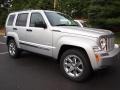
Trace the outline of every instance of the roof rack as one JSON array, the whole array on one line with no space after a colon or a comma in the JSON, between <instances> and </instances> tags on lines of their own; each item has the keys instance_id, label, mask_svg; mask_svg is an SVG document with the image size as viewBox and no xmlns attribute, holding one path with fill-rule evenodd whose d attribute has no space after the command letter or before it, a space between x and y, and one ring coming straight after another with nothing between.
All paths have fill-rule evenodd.
<instances>
[{"instance_id":1,"label":"roof rack","mask_svg":"<svg viewBox=\"0 0 120 90\"><path fill-rule=\"evenodd\" d=\"M34 9L22 9L24 10L20 10L9 12L11 13L23 11L36 10Z\"/></svg>"}]
</instances>

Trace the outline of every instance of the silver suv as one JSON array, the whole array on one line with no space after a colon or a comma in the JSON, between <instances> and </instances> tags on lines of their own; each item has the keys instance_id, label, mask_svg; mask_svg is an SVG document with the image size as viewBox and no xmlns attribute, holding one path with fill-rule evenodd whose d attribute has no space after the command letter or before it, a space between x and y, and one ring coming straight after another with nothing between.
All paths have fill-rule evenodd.
<instances>
[{"instance_id":1,"label":"silver suv","mask_svg":"<svg viewBox=\"0 0 120 90\"><path fill-rule=\"evenodd\" d=\"M14 12L9 14L6 23L6 40L8 48L9 54L11 57L16 58L20 56L21 51L25 50L44 55L52 57L57 60L60 61L60 66L61 70L65 76L66 77L72 80L77 81L82 81L86 79L90 75L93 70L97 70L110 65L116 61L119 51L119 46L116 44L114 44L114 35L111 31L92 28L84 28L86 27L81 28L77 23L68 16L62 13L54 11L42 10L26 10L28 11L24 11Z\"/></svg>"}]
</instances>

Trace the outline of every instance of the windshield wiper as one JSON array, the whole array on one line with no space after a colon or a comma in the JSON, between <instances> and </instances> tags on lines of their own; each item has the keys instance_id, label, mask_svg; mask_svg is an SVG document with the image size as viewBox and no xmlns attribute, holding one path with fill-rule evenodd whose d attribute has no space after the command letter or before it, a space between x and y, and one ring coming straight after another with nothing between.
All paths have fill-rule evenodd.
<instances>
[{"instance_id":1,"label":"windshield wiper","mask_svg":"<svg viewBox=\"0 0 120 90\"><path fill-rule=\"evenodd\" d=\"M77 25L71 25L63 24L59 24L54 26L79 26Z\"/></svg>"},{"instance_id":2,"label":"windshield wiper","mask_svg":"<svg viewBox=\"0 0 120 90\"><path fill-rule=\"evenodd\" d=\"M57 24L59 25L54 25L57 26L69 26L65 24Z\"/></svg>"}]
</instances>

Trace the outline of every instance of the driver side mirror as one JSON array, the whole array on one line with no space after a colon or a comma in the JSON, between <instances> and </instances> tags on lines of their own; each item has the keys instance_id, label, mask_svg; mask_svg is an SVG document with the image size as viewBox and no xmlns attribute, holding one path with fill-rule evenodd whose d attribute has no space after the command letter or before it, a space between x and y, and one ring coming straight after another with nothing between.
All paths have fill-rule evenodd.
<instances>
[{"instance_id":1,"label":"driver side mirror","mask_svg":"<svg viewBox=\"0 0 120 90\"><path fill-rule=\"evenodd\" d=\"M44 22L40 21L40 22L35 23L35 27L47 28L47 26Z\"/></svg>"}]
</instances>

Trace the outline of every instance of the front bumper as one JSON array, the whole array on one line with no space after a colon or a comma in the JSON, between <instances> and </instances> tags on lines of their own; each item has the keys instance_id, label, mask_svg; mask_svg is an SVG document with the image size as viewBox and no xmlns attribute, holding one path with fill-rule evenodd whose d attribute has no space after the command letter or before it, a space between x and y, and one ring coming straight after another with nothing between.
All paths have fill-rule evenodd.
<instances>
[{"instance_id":1,"label":"front bumper","mask_svg":"<svg viewBox=\"0 0 120 90\"><path fill-rule=\"evenodd\" d=\"M103 68L109 66L116 63L117 61L118 63L120 52L119 54L120 50L120 49L118 45L116 44L113 50L109 52L106 53L108 54L100 53L98 54L101 56L101 60L97 63L98 65L99 70L101 68Z\"/></svg>"}]
</instances>

